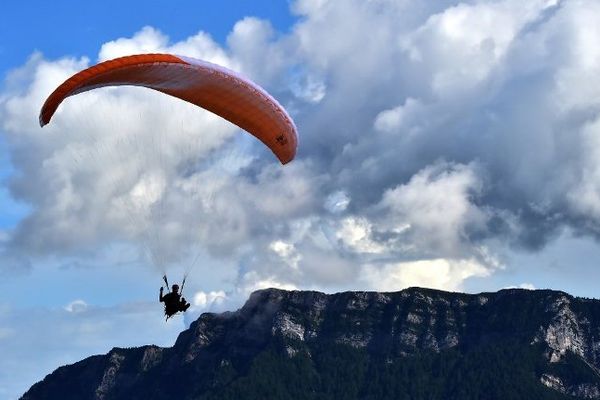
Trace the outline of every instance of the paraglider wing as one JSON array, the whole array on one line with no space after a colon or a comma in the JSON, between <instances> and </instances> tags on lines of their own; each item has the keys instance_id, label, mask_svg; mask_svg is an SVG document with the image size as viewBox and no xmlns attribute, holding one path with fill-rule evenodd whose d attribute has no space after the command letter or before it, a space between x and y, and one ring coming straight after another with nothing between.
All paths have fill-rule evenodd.
<instances>
[{"instance_id":1,"label":"paraglider wing","mask_svg":"<svg viewBox=\"0 0 600 400\"><path fill-rule=\"evenodd\" d=\"M77 73L65 81L48 97L41 110L39 119L41 127L48 123L62 101L70 96L104 86L131 85L150 88L195 104L228 120L256 137L272 150L283 165L294 159L298 140L296 128L293 121L282 106L263 89L254 83L234 72L218 65L195 59L167 54L144 54L123 57L103 62Z\"/></svg>"}]
</instances>

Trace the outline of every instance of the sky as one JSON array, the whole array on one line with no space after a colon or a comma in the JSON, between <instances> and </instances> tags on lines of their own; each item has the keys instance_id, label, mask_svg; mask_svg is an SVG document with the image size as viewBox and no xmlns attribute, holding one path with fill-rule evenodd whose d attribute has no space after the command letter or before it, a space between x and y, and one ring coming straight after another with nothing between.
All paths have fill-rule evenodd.
<instances>
[{"instance_id":1,"label":"sky","mask_svg":"<svg viewBox=\"0 0 600 400\"><path fill-rule=\"evenodd\" d=\"M325 291L364 290L394 291L413 286L474 293L512 287L562 290L577 296L598 298L600 244L600 3L574 0L482 0L478 1L332 0L259 1L229 0L220 2L186 1L103 2L101 7L64 1L4 2L0 7L0 336L0 398L14 399L57 367L115 348L153 344L167 346L202 313L237 309L253 290L269 287ZM38 127L38 110L52 90L71 75L96 63L125 55L152 52L180 54L223 65L258 83L285 107L299 129L297 159L283 167L259 141L211 113L153 91L128 87L98 89L66 99L48 126ZM186 314L164 322L157 294L164 271L174 283L188 272L184 294L193 305Z\"/></svg>"}]
</instances>

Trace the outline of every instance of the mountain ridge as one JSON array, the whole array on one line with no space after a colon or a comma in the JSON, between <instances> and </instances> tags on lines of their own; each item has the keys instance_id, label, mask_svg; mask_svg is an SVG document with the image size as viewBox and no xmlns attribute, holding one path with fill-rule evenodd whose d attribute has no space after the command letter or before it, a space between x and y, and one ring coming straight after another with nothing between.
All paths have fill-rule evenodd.
<instances>
[{"instance_id":1,"label":"mountain ridge","mask_svg":"<svg viewBox=\"0 0 600 400\"><path fill-rule=\"evenodd\" d=\"M409 398L413 399L522 398L557 399L577 398L600 399L600 300L573 297L563 291L515 289L470 294L412 287L396 292L351 291L329 294L313 291L293 291L266 289L254 292L240 309L219 314L204 313L180 334L172 347L163 348L152 345L129 349L115 348L105 355L92 356L72 365L61 367L33 386L23 395L22 400L69 398L105 400L147 398L218 399L287 398L310 399L345 398Z\"/></svg>"}]
</instances>

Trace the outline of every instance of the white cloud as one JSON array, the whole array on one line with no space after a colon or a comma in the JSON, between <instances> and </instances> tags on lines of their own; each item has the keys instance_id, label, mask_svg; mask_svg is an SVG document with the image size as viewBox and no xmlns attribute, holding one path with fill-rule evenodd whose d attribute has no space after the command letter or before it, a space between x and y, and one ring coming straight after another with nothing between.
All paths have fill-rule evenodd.
<instances>
[{"instance_id":1,"label":"white cloud","mask_svg":"<svg viewBox=\"0 0 600 400\"><path fill-rule=\"evenodd\" d=\"M201 291L194 294L193 299L193 303L194 307L200 308L202 310L213 310L213 308L222 304L227 301L228 297L224 291L220 290L221 291L215 291L205 292Z\"/></svg>"},{"instance_id":2,"label":"white cloud","mask_svg":"<svg viewBox=\"0 0 600 400\"><path fill-rule=\"evenodd\" d=\"M287 290L298 290L298 287L289 283L283 282L272 276L268 277L260 276L254 270L243 275L241 279L241 283L238 287L236 295L242 298L247 298L253 291L270 288L277 288Z\"/></svg>"},{"instance_id":3,"label":"white cloud","mask_svg":"<svg viewBox=\"0 0 600 400\"><path fill-rule=\"evenodd\" d=\"M298 265L301 259L301 257L294 245L280 240L276 240L269 245L269 249L279 256L287 265L294 269L298 269Z\"/></svg>"},{"instance_id":4,"label":"white cloud","mask_svg":"<svg viewBox=\"0 0 600 400\"><path fill-rule=\"evenodd\" d=\"M88 305L84 300L78 299L71 302L64 307L65 310L71 313L80 313L85 311L88 309Z\"/></svg>"},{"instance_id":5,"label":"white cloud","mask_svg":"<svg viewBox=\"0 0 600 400\"><path fill-rule=\"evenodd\" d=\"M380 228L405 236L412 245L423 251L452 256L456 256L463 250L462 245L465 241L468 229L484 229L488 217L473 201L480 195L482 184L474 165L459 165L439 164L428 167L414 175L407 184L387 190L378 206L383 211L379 213L382 217L379 223Z\"/></svg>"},{"instance_id":6,"label":"white cloud","mask_svg":"<svg viewBox=\"0 0 600 400\"><path fill-rule=\"evenodd\" d=\"M464 260L432 259L409 262L404 262L388 264L381 266L366 266L362 277L365 282L372 290L383 291L397 291L409 287L415 286L440 289L442 290L457 291L461 290L463 281L472 277L485 277L490 275L490 269L476 260Z\"/></svg>"},{"instance_id":7,"label":"white cloud","mask_svg":"<svg viewBox=\"0 0 600 400\"><path fill-rule=\"evenodd\" d=\"M207 32L200 32L182 41L175 43L170 43L169 37L163 33L152 27L146 26L130 38L120 38L106 43L100 48L98 60L103 61L132 54L153 53L171 53L201 59L228 67L235 67L234 63L211 37Z\"/></svg>"},{"instance_id":8,"label":"white cloud","mask_svg":"<svg viewBox=\"0 0 600 400\"><path fill-rule=\"evenodd\" d=\"M276 36L270 22L251 17L246 17L236 23L232 31L227 38L227 43L234 57L237 62L238 70L247 75L252 77L255 81L262 85L267 85L278 77L288 64L289 60L286 56L284 49L276 43Z\"/></svg>"},{"instance_id":9,"label":"white cloud","mask_svg":"<svg viewBox=\"0 0 600 400\"><path fill-rule=\"evenodd\" d=\"M132 54L159 52L168 49L169 39L166 35L148 25L142 29L131 38L121 38L105 43L102 47L99 53L99 60L103 61Z\"/></svg>"},{"instance_id":10,"label":"white cloud","mask_svg":"<svg viewBox=\"0 0 600 400\"><path fill-rule=\"evenodd\" d=\"M517 289L515 288L530 290L536 290L536 288L533 284L529 283L522 283L517 286L510 286L502 288L504 289Z\"/></svg>"},{"instance_id":11,"label":"white cloud","mask_svg":"<svg viewBox=\"0 0 600 400\"><path fill-rule=\"evenodd\" d=\"M290 86L290 89L296 97L310 103L319 103L326 96L327 90L327 86L323 79L316 75L312 75L311 73L301 73L303 74L292 75Z\"/></svg>"},{"instance_id":12,"label":"white cloud","mask_svg":"<svg viewBox=\"0 0 600 400\"><path fill-rule=\"evenodd\" d=\"M418 115L424 108L419 101L408 97L403 105L395 107L391 109L380 112L376 117L374 125L375 129L381 132L394 132L404 128L402 126L408 126L414 133L415 129L414 124L419 122L418 118L423 116Z\"/></svg>"},{"instance_id":13,"label":"white cloud","mask_svg":"<svg viewBox=\"0 0 600 400\"><path fill-rule=\"evenodd\" d=\"M377 242L372 239L373 229L372 223L365 218L348 217L340 221L339 227L336 233L336 238L354 252L361 253L381 253L385 251L386 247ZM407 229L410 225L406 225L401 229Z\"/></svg>"},{"instance_id":14,"label":"white cloud","mask_svg":"<svg viewBox=\"0 0 600 400\"><path fill-rule=\"evenodd\" d=\"M524 2L507 0L497 2L461 3L446 9L440 13L430 16L426 23L410 34L401 38L399 46L409 54L410 59L431 71L431 87L435 95L443 97L449 96L454 97L475 87L487 79L494 68L498 67L518 35L526 25L535 21L547 7L552 7L555 3L543 0Z\"/></svg>"}]
</instances>

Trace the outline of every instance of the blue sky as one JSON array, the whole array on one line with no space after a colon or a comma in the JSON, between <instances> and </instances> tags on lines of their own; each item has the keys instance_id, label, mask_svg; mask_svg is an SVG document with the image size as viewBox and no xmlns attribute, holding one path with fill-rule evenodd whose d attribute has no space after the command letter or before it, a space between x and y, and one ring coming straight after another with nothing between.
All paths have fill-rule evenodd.
<instances>
[{"instance_id":1,"label":"blue sky","mask_svg":"<svg viewBox=\"0 0 600 400\"><path fill-rule=\"evenodd\" d=\"M10 69L20 65L36 50L41 51L47 58L55 58L67 55L94 57L102 44L115 38L131 35L144 26L152 26L167 33L174 40L181 40L202 30L208 32L217 41L223 43L235 22L247 16L253 16L269 19L278 31L285 32L291 25L295 18L290 14L288 1L267 1L225 0L217 4L207 1L180 0L173 4L158 0L121 2L110 0L103 3L101 7L91 2L75 3L65 0L52 2L35 1L24 3L10 1L3 4L0 19L0 37L3 38L0 44L0 70L4 74Z\"/></svg>"},{"instance_id":2,"label":"blue sky","mask_svg":"<svg viewBox=\"0 0 600 400\"><path fill-rule=\"evenodd\" d=\"M331 0L261 1L178 1L175 6L159 1L86 3L10 2L0 5L0 254L0 398L14 399L57 367L118 346L171 345L179 333L202 312L237 309L253 290L271 286L332 292L343 290L399 290L413 285L468 292L494 291L505 287L550 288L597 299L600 217L600 43L600 6L576 1L393 1ZM101 89L66 100L47 128L38 128L37 113L46 96L69 75L104 59L140 52L174 52L218 63L244 74L275 96L294 118L301 137L296 160L282 168L260 144L223 120L176 100L136 88ZM197 260L185 287L193 306L187 314L164 324L156 298L162 270L150 260L147 245L167 259L171 280L179 279L193 258Z\"/></svg>"}]
</instances>

